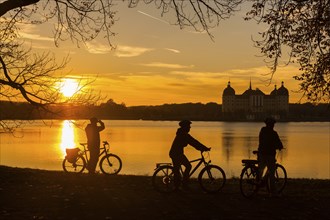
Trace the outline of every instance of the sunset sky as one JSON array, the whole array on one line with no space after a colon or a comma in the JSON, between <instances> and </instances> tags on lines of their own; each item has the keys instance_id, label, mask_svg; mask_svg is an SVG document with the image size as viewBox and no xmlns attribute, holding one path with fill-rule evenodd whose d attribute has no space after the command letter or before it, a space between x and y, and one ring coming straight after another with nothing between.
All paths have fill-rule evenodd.
<instances>
[{"instance_id":1,"label":"sunset sky","mask_svg":"<svg viewBox=\"0 0 330 220\"><path fill-rule=\"evenodd\" d=\"M128 106L145 105L159 105L167 103L176 103L199 102L203 103L214 102L221 104L222 93L229 80L237 95L243 93L248 87L251 79L253 89L258 88L268 95L274 89L274 85L280 87L282 80L290 93L289 102L293 103L298 102L301 97L301 93L295 93L299 90L298 83L292 77L298 73L298 68L292 65L280 67L270 86L266 81L270 76L266 74L270 71L266 67L264 61L257 48L253 47L252 37L257 38L257 33L264 28L251 21L243 21L243 12L238 13L230 19L221 23L219 27L211 30L215 40L213 42L207 34L197 33L192 29L188 28L180 30L178 26L170 25L176 18L168 16L162 17L152 4L145 6L142 2L137 8L130 8L118 1L117 21L112 30L118 34L113 38L113 42L118 48L112 51L104 40L100 39L78 47L69 40L60 42L60 46L56 49L53 38L52 24L35 26L25 25L22 29L22 36L27 44L37 51L50 51L54 53L59 61L69 54L71 60L66 71L60 74L69 77L86 77L97 78L92 85L95 91L101 91L106 100L111 98L117 103L124 103Z\"/></svg>"}]
</instances>

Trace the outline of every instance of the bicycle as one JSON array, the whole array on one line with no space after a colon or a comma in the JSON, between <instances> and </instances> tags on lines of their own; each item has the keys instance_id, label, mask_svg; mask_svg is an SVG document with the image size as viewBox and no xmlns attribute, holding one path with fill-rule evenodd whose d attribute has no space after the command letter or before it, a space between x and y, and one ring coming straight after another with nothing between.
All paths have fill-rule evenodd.
<instances>
[{"instance_id":1,"label":"bicycle","mask_svg":"<svg viewBox=\"0 0 330 220\"><path fill-rule=\"evenodd\" d=\"M62 163L63 170L66 172L71 173L82 173L86 168L87 170L87 165L89 160L88 156L87 143L80 143L81 146L83 146L83 150L78 149L80 148L71 149L67 149L67 154ZM108 142L107 141L103 141L103 147L100 148L100 153L99 157L101 157L104 153L104 156L100 159L99 164L100 170L105 174L111 175L118 174L120 171L122 167L122 162L120 158L116 155L109 152L110 150L110 146ZM73 151L73 156L70 157L70 155L69 151Z\"/></svg>"},{"instance_id":2,"label":"bicycle","mask_svg":"<svg viewBox=\"0 0 330 220\"><path fill-rule=\"evenodd\" d=\"M204 165L204 166L199 173L198 177L198 181L202 189L206 192L211 193L215 193L220 191L223 187L226 181L226 177L225 173L222 168L216 165L211 165L211 160L206 161L202 151L201 153L201 157L197 159L189 161L193 163L199 162L194 166L193 166L190 172L189 177L191 177L200 166ZM173 167L172 163L156 163L156 167L154 173L152 177L152 184L155 190L164 193L169 193L175 191L178 187L174 184L174 180ZM181 176L183 171L181 167ZM208 156L209 158L209 151Z\"/></svg>"},{"instance_id":3,"label":"bicycle","mask_svg":"<svg viewBox=\"0 0 330 220\"><path fill-rule=\"evenodd\" d=\"M269 177L269 173L268 168L263 176L262 176L260 181L258 180L259 176L258 160L252 159L243 159L242 162L244 167L240 175L240 191L244 197L249 198L256 194L262 187L266 187L267 191L270 192ZM277 194L281 193L285 187L287 182L287 173L284 167L280 164L276 163L275 174L275 188ZM253 154L258 154L258 151L253 151Z\"/></svg>"}]
</instances>

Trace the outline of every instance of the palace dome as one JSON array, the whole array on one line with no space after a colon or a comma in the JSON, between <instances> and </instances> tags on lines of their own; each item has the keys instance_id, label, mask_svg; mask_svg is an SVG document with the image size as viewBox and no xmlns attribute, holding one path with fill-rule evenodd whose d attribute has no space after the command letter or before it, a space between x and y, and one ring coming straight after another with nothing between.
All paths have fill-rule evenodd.
<instances>
[{"instance_id":1,"label":"palace dome","mask_svg":"<svg viewBox=\"0 0 330 220\"><path fill-rule=\"evenodd\" d=\"M275 94L276 96L278 91L276 86L276 84L274 90L269 94L274 96Z\"/></svg>"},{"instance_id":2,"label":"palace dome","mask_svg":"<svg viewBox=\"0 0 330 220\"><path fill-rule=\"evenodd\" d=\"M282 80L282 85L281 86L277 91L277 95L283 95L288 96L289 94L288 90L284 87L284 83Z\"/></svg>"},{"instance_id":3,"label":"palace dome","mask_svg":"<svg viewBox=\"0 0 330 220\"><path fill-rule=\"evenodd\" d=\"M226 96L235 95L235 91L230 85L230 81L229 81L227 86L224 90L223 92L223 96Z\"/></svg>"}]
</instances>

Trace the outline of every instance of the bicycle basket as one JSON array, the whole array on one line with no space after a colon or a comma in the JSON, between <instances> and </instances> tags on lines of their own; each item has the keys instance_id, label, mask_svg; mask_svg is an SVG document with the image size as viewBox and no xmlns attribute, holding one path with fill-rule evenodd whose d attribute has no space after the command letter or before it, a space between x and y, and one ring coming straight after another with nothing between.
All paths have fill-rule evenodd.
<instances>
[{"instance_id":1,"label":"bicycle basket","mask_svg":"<svg viewBox=\"0 0 330 220\"><path fill-rule=\"evenodd\" d=\"M76 161L78 154L79 150L80 152L79 148L68 149L67 147L66 152L66 158L68 162L73 163Z\"/></svg>"}]
</instances>

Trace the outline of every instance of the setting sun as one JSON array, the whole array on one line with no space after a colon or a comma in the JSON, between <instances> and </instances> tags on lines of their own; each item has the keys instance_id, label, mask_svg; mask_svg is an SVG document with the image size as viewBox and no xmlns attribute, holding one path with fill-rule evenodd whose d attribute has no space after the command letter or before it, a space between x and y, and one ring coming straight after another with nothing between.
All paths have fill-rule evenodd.
<instances>
[{"instance_id":1,"label":"setting sun","mask_svg":"<svg viewBox=\"0 0 330 220\"><path fill-rule=\"evenodd\" d=\"M72 79L64 79L60 84L59 89L60 87L60 92L66 97L72 97L78 90L79 92L79 84L76 80Z\"/></svg>"}]
</instances>

